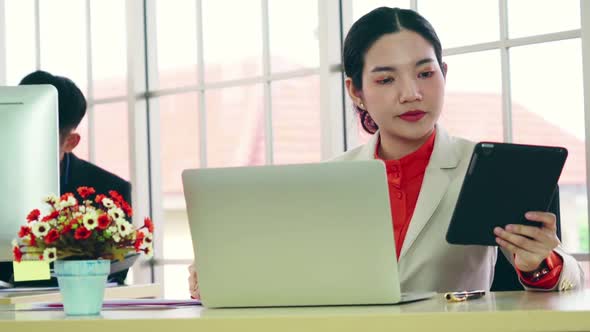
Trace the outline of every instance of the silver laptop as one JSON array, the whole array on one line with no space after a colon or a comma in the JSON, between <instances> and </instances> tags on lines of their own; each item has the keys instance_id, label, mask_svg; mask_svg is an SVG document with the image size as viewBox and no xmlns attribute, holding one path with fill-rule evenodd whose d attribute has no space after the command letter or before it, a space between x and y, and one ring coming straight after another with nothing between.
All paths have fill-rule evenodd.
<instances>
[{"instance_id":1,"label":"silver laptop","mask_svg":"<svg viewBox=\"0 0 590 332\"><path fill-rule=\"evenodd\" d=\"M396 257L385 169L379 160L294 165L185 170L182 176L202 302L206 307L246 307L391 304L402 302ZM409 301L434 295L430 293L410 296Z\"/></svg>"}]
</instances>

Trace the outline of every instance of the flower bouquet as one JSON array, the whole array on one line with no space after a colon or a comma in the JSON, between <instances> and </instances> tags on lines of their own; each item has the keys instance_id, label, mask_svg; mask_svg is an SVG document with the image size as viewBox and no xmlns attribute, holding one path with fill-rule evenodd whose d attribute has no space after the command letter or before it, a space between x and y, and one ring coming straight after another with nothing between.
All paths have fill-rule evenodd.
<instances>
[{"instance_id":1,"label":"flower bouquet","mask_svg":"<svg viewBox=\"0 0 590 332\"><path fill-rule=\"evenodd\" d=\"M54 268L64 303L64 308L67 314L98 314L102 305L106 280L109 273L111 260L123 260L126 255L133 252L142 252L149 256L153 255L153 224L150 218L145 218L143 226L136 228L130 221L133 212L131 207L118 192L112 190L106 194L97 194L93 187L78 187L77 192L81 200L76 199L73 193L66 193L59 197L51 194L43 200L49 207L47 213L43 214L38 208L33 210L26 216L27 224L21 227L17 239L13 240L12 249L15 262L23 260L41 260L55 263ZM95 284L95 297L101 298L93 301L89 298ZM68 298L74 302L68 304Z\"/></svg>"}]
</instances>

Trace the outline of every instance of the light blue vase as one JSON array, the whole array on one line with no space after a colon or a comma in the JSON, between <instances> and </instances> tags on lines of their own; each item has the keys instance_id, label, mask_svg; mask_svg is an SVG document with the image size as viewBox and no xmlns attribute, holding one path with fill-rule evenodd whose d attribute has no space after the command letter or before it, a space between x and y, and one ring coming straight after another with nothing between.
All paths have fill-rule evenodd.
<instances>
[{"instance_id":1,"label":"light blue vase","mask_svg":"<svg viewBox=\"0 0 590 332\"><path fill-rule=\"evenodd\" d=\"M83 260L61 261L57 260L54 264L54 268L57 278L64 308L66 315L96 315L100 314L104 297L104 292L108 275L110 271L110 260Z\"/></svg>"}]
</instances>

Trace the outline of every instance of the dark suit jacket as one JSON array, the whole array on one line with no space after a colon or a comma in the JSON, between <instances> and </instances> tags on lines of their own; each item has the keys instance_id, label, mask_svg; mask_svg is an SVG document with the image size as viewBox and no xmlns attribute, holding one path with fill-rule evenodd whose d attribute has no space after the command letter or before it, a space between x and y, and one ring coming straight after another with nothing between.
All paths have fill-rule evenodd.
<instances>
[{"instance_id":1,"label":"dark suit jacket","mask_svg":"<svg viewBox=\"0 0 590 332\"><path fill-rule=\"evenodd\" d=\"M108 195L108 191L113 190L119 192L128 203L131 204L131 186L129 182L112 173L109 172L91 163L76 157L72 152L64 155L62 170L60 173L60 194L67 192L71 192L77 195L76 189L81 186L89 186L94 188L98 194L103 194Z\"/></svg>"}]
</instances>

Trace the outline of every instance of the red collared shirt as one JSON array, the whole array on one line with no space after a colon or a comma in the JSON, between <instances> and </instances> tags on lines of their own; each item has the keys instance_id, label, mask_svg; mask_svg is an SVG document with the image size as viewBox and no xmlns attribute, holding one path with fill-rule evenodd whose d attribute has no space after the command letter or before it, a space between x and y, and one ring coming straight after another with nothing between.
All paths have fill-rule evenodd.
<instances>
[{"instance_id":1,"label":"red collared shirt","mask_svg":"<svg viewBox=\"0 0 590 332\"><path fill-rule=\"evenodd\" d=\"M435 131L433 132L426 142L417 150L410 154L398 160L384 160L379 157L378 152L381 141L378 141L374 155L376 159L383 160L385 164L387 173L390 202L396 248L396 253L398 260L403 243L415 208L427 165L434 147Z\"/></svg>"},{"instance_id":2,"label":"red collared shirt","mask_svg":"<svg viewBox=\"0 0 590 332\"><path fill-rule=\"evenodd\" d=\"M378 140L373 158L381 160L385 163L387 175L392 219L396 249L396 255L399 260L402 246L413 214L415 209L419 193L423 180L426 168L429 162L434 146L436 131L433 132L426 142L417 150L398 160L384 160L379 157L378 153L380 145L380 141ZM516 270L520 278L526 285L537 288L549 289L554 287L557 283L562 269L563 261L559 255L554 252L545 261L550 272L537 281L532 281L532 279L525 277L522 272L517 269Z\"/></svg>"}]
</instances>

